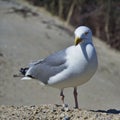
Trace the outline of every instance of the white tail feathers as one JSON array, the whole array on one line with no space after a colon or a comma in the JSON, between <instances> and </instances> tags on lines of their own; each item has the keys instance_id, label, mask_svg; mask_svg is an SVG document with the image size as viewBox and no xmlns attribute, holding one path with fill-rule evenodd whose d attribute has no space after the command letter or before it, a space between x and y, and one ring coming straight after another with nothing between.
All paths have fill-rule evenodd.
<instances>
[{"instance_id":1,"label":"white tail feathers","mask_svg":"<svg viewBox=\"0 0 120 120\"><path fill-rule=\"evenodd\" d=\"M43 82L39 81L39 83L41 86L45 86L45 84Z\"/></svg>"},{"instance_id":2,"label":"white tail feathers","mask_svg":"<svg viewBox=\"0 0 120 120\"><path fill-rule=\"evenodd\" d=\"M20 80L32 80L32 78L28 77L24 77Z\"/></svg>"}]
</instances>

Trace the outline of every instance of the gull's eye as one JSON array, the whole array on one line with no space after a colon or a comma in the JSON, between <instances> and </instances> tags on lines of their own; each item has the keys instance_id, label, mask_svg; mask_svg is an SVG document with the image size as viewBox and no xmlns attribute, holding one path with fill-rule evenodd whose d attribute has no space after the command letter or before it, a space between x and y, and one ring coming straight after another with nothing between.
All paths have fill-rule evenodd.
<instances>
[{"instance_id":1,"label":"gull's eye","mask_svg":"<svg viewBox=\"0 0 120 120\"><path fill-rule=\"evenodd\" d=\"M88 32L85 32L85 35L88 35Z\"/></svg>"}]
</instances>

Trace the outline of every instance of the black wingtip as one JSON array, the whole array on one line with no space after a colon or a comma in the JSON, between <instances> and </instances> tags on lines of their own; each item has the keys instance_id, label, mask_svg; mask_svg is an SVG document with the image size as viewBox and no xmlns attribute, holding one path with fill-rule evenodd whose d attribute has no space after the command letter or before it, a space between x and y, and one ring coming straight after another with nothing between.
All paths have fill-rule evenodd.
<instances>
[{"instance_id":1,"label":"black wingtip","mask_svg":"<svg viewBox=\"0 0 120 120\"><path fill-rule=\"evenodd\" d=\"M25 75L27 71L29 68L22 68L19 70L22 75Z\"/></svg>"}]
</instances>

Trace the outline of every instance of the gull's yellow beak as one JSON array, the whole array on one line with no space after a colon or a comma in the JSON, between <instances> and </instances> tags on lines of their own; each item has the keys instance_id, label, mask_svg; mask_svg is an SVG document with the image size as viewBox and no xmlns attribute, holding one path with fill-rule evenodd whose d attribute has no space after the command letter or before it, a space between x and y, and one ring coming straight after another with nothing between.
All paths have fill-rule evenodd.
<instances>
[{"instance_id":1,"label":"gull's yellow beak","mask_svg":"<svg viewBox=\"0 0 120 120\"><path fill-rule=\"evenodd\" d=\"M74 41L75 45L75 46L79 44L81 41L82 43L82 39L77 37L76 37Z\"/></svg>"}]
</instances>

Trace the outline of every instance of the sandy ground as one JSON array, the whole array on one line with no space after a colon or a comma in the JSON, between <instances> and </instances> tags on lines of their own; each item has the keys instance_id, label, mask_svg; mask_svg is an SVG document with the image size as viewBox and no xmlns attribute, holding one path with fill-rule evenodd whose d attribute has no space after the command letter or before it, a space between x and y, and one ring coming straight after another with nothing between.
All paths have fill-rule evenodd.
<instances>
[{"instance_id":1,"label":"sandy ground","mask_svg":"<svg viewBox=\"0 0 120 120\"><path fill-rule=\"evenodd\" d=\"M48 13L41 9L36 8L31 6L26 3L21 1L13 0L13 2L4 1L0 0L0 105L29 105L52 104L61 104L59 97L59 90L54 88L41 86L38 81L21 81L20 78L13 78L13 75L18 73L19 68L26 66L29 62L46 57L48 55L56 51L60 50L73 44L74 34L70 35L69 32L63 29L64 23ZM79 97L78 95L80 109L81 108L99 110L105 110L114 109L118 111L120 110L120 53L113 50L103 43L96 38L94 38L94 42L97 50L99 62L99 67L97 72L93 78L89 82L78 88ZM24 7L22 6L26 6L39 14L38 16L33 16L28 13L28 17L23 17L22 13L15 13L12 8L14 7L17 8ZM68 103L70 107L74 107L73 94L73 88L65 89L65 94L66 98L65 99L66 103Z\"/></svg>"},{"instance_id":2,"label":"sandy ground","mask_svg":"<svg viewBox=\"0 0 120 120\"><path fill-rule=\"evenodd\" d=\"M120 115L118 114L113 114L112 111L93 111L81 109L66 109L64 110L61 106L48 104L49 105L33 106L21 106L17 107L13 106L1 106L0 109L0 119L2 120L6 120L6 117L9 120L41 120L120 120Z\"/></svg>"}]
</instances>

